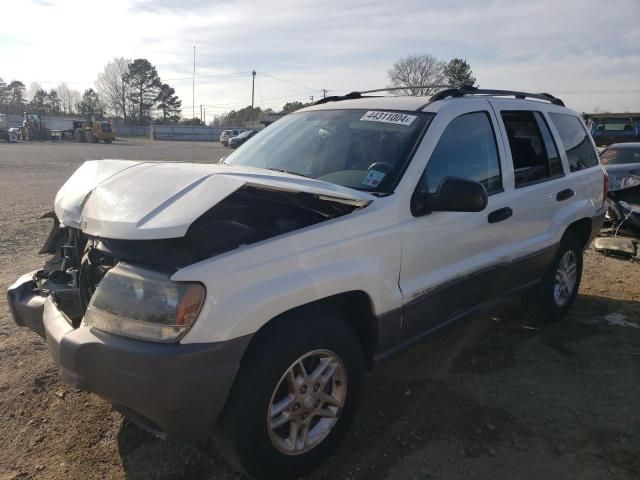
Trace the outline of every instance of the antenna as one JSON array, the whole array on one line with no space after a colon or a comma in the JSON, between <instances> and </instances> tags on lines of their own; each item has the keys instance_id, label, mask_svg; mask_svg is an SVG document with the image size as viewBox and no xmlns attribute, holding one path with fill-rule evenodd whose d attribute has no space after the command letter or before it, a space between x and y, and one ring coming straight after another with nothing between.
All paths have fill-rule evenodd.
<instances>
[{"instance_id":1,"label":"antenna","mask_svg":"<svg viewBox=\"0 0 640 480\"><path fill-rule=\"evenodd\" d=\"M358 91L358 93L363 94L382 92L388 91L407 90L413 89L440 88L455 88L450 85L441 85L437 84L435 85L430 85L409 86L399 87L391 87L375 89L363 91Z\"/></svg>"},{"instance_id":2,"label":"antenna","mask_svg":"<svg viewBox=\"0 0 640 480\"><path fill-rule=\"evenodd\" d=\"M254 98L255 80L256 72L254 69L252 72L252 92L251 111L251 117L250 115L251 121L252 126L253 128L253 123L254 103Z\"/></svg>"},{"instance_id":3,"label":"antenna","mask_svg":"<svg viewBox=\"0 0 640 480\"><path fill-rule=\"evenodd\" d=\"M192 88L192 162L195 163L195 133L194 129L195 123L195 83L196 61L196 48L194 44L193 49L193 65Z\"/></svg>"}]
</instances>

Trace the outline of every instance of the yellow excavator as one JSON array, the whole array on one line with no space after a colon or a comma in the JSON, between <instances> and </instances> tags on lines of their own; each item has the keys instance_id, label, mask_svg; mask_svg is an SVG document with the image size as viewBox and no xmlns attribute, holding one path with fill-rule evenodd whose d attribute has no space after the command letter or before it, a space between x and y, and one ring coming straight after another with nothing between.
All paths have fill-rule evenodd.
<instances>
[{"instance_id":1,"label":"yellow excavator","mask_svg":"<svg viewBox=\"0 0 640 480\"><path fill-rule=\"evenodd\" d=\"M20 132L22 141L43 140L50 140L51 138L50 130L44 126L40 115L35 113L30 113L24 112L23 123Z\"/></svg>"},{"instance_id":2,"label":"yellow excavator","mask_svg":"<svg viewBox=\"0 0 640 480\"><path fill-rule=\"evenodd\" d=\"M96 120L93 115L87 115L85 122L73 121L73 137L75 141L80 142L97 143L101 141L105 143L110 143L116 138L111 126L110 122Z\"/></svg>"}]
</instances>

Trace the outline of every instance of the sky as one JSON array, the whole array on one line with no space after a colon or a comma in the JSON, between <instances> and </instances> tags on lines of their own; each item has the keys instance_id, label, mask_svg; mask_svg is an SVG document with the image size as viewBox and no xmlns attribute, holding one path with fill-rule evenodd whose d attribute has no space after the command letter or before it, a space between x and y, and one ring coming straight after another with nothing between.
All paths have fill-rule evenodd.
<instances>
[{"instance_id":1,"label":"sky","mask_svg":"<svg viewBox=\"0 0 640 480\"><path fill-rule=\"evenodd\" d=\"M0 77L7 81L37 82L48 89L63 81L78 91L92 87L97 75L113 57L146 58L156 66L161 79L175 88L183 103L183 116L190 116L194 103L198 117L203 104L207 117L251 104L251 71L255 69L255 104L279 111L284 103L320 98L324 88L332 95L389 86L387 71L403 56L426 53L446 61L459 56L470 64L480 87L551 93L563 99L568 106L578 111L640 111L640 0L504 0L486 1L464 0L323 0L108 0L27 0L20 2L20 18L28 21L3 22L0 31ZM196 83L192 92L193 46L196 50Z\"/></svg>"}]
</instances>

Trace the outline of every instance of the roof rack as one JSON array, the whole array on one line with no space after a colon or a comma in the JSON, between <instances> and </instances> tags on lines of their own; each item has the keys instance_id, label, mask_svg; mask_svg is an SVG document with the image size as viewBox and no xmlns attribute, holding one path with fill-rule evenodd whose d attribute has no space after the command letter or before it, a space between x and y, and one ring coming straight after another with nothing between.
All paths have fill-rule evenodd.
<instances>
[{"instance_id":1,"label":"roof rack","mask_svg":"<svg viewBox=\"0 0 640 480\"><path fill-rule=\"evenodd\" d=\"M564 102L560 99L548 93L531 93L516 91L488 89L481 89L472 86L452 87L449 85L427 85L423 86L401 87L391 87L361 91L354 91L342 96L331 96L320 99L313 104L318 105L330 102L371 97L365 94L389 91L404 90L411 88L443 88L445 89L431 96L429 104L442 99L462 97L466 95L497 96L512 96L518 99L522 99L531 98L546 101L559 106L565 106Z\"/></svg>"},{"instance_id":2,"label":"roof rack","mask_svg":"<svg viewBox=\"0 0 640 480\"><path fill-rule=\"evenodd\" d=\"M360 91L354 91L342 96L331 96L320 99L313 104L317 105L330 102L362 98L367 98L366 94L383 92L413 89L434 88L451 88L451 85L425 85L423 86L397 87L388 87L376 89Z\"/></svg>"},{"instance_id":3,"label":"roof rack","mask_svg":"<svg viewBox=\"0 0 640 480\"><path fill-rule=\"evenodd\" d=\"M318 105L330 102L346 100L353 99L362 98L361 92L354 91L342 96L329 96L318 100L312 105Z\"/></svg>"},{"instance_id":4,"label":"roof rack","mask_svg":"<svg viewBox=\"0 0 640 480\"><path fill-rule=\"evenodd\" d=\"M518 99L522 99L531 98L546 101L559 106L565 106L564 102L550 94L546 93L529 93L525 92L504 90L482 89L470 86L464 86L462 87L445 89L437 93L430 98L430 103L447 98L461 97L467 95L501 96L512 96Z\"/></svg>"}]
</instances>

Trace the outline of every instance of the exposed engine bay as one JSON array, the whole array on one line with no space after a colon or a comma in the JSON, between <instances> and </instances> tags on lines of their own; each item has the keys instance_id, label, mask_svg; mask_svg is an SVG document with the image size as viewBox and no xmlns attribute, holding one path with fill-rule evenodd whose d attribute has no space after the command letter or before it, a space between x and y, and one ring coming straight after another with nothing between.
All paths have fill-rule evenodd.
<instances>
[{"instance_id":1,"label":"exposed engine bay","mask_svg":"<svg viewBox=\"0 0 640 480\"><path fill-rule=\"evenodd\" d=\"M243 187L230 195L207 211L191 224L184 237L152 240L129 240L100 238L87 235L79 229L61 226L56 216L52 211L41 218L53 218L54 225L40 253L53 255L35 275L35 280L40 295L51 295L58 306L72 322L75 328L79 325L95 290L106 273L120 261L168 273L172 273L183 267L235 249L348 214L361 207L331 200L308 193L270 190L253 187Z\"/></svg>"}]
</instances>

